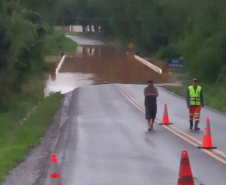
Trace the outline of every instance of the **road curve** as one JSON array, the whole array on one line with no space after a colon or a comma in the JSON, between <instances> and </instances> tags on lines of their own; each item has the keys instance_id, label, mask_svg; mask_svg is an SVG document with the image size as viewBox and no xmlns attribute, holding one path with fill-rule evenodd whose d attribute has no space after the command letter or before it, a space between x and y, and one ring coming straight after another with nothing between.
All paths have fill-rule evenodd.
<instances>
[{"instance_id":1,"label":"road curve","mask_svg":"<svg viewBox=\"0 0 226 185\"><path fill-rule=\"evenodd\" d=\"M142 113L125 98L115 85L108 85L86 86L74 90L72 97L67 120L61 129L61 135L55 148L55 152L59 158L59 162L62 173L64 185L113 185L117 184L122 185L157 185L161 184L166 185L173 185L177 184L181 151L185 149L188 153L196 185L210 185L215 184L220 185L224 185L226 179L225 175L226 165L211 157L170 132L162 126L156 125L154 131L148 132L146 122ZM131 85L126 85L127 88L133 88L138 87ZM183 125L185 130L187 125Z\"/></svg>"},{"instance_id":2,"label":"road curve","mask_svg":"<svg viewBox=\"0 0 226 185\"><path fill-rule=\"evenodd\" d=\"M144 85L138 85L120 84L122 91L114 84L107 85L90 85L77 88L73 92L65 94L65 97L61 107L55 117L55 121L48 130L46 135L41 141L41 145L31 151L25 161L12 171L3 184L8 185L14 184L19 185L48 185L48 178L49 158L51 153L56 153L62 177L62 185L163 185L173 185L177 184L179 170L181 150L187 150L188 152L191 166L194 178L195 185L225 185L226 178L225 174L226 166L222 161L217 159L215 155L201 150L191 144L194 140L201 144L205 122L205 118L210 116L213 145L218 147L219 152L226 156L226 146L224 141L225 135L226 125L224 121L226 117L225 114L206 108L202 109L201 116L201 131L197 132L188 129L188 111L186 107L185 100L168 92L162 88L158 87L160 95L158 99L158 120L161 119L165 102L168 106L168 110L170 121L174 123L172 127L187 135L184 140L177 132L173 133L169 128L155 124L153 131L147 132L147 126L142 109L144 101L143 93ZM66 36L81 45L103 45L103 42L78 36ZM128 92L129 98L122 92ZM133 98L133 102L128 100Z\"/></svg>"},{"instance_id":3,"label":"road curve","mask_svg":"<svg viewBox=\"0 0 226 185\"><path fill-rule=\"evenodd\" d=\"M226 170L226 165L200 150L163 127L157 124L154 125L154 130L150 132L147 131L147 125L142 112L130 102L114 84L106 85L90 85L78 88L72 92L66 94L63 102L61 108L55 118L55 122L49 129L46 136L42 140L41 145L30 153L28 158L10 173L4 185L18 184L16 185L38 185L43 184L48 185L48 169L50 164L49 159L51 153L56 153L62 177L63 185L152 185L173 185L177 184L179 170L181 150L187 150L188 152L191 166L194 178L195 185L224 185L226 180L225 172ZM142 91L144 86L136 85L121 85L120 86L128 91L133 96L135 100L143 104ZM160 96L158 101L159 107L158 114L161 115L162 102L169 104L170 100L166 100L165 91L160 90ZM169 108L170 117L176 125L176 118L172 117L171 104ZM187 124L183 123L181 127L185 132L187 128ZM182 119L178 110L178 118Z\"/></svg>"}]
</instances>

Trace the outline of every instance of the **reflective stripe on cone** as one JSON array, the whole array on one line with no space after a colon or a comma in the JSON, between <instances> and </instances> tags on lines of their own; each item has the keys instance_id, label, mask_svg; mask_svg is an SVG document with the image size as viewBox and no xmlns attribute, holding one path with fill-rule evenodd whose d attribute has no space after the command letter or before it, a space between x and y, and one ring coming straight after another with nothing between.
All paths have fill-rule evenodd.
<instances>
[{"instance_id":1,"label":"reflective stripe on cone","mask_svg":"<svg viewBox=\"0 0 226 185\"><path fill-rule=\"evenodd\" d=\"M61 180L61 176L59 171L59 167L57 162L57 158L55 154L52 154L51 157L50 161L51 165L50 163L49 174L49 185L62 185Z\"/></svg>"},{"instance_id":2,"label":"reflective stripe on cone","mask_svg":"<svg viewBox=\"0 0 226 185\"><path fill-rule=\"evenodd\" d=\"M202 146L200 148L200 146L197 148L202 149L215 149L218 147L213 147L212 144L212 139L211 135L210 122L209 118L207 118L206 121L206 125L205 132L203 136Z\"/></svg>"},{"instance_id":3,"label":"reflective stripe on cone","mask_svg":"<svg viewBox=\"0 0 226 185\"><path fill-rule=\"evenodd\" d=\"M182 151L181 156L180 168L179 172L178 185L194 185L194 183L191 169L189 160L187 151Z\"/></svg>"},{"instance_id":4,"label":"reflective stripe on cone","mask_svg":"<svg viewBox=\"0 0 226 185\"><path fill-rule=\"evenodd\" d=\"M163 114L162 123L158 124L161 125L169 125L173 123L169 123L169 119L168 114L167 106L165 103L164 108L164 113Z\"/></svg>"}]
</instances>

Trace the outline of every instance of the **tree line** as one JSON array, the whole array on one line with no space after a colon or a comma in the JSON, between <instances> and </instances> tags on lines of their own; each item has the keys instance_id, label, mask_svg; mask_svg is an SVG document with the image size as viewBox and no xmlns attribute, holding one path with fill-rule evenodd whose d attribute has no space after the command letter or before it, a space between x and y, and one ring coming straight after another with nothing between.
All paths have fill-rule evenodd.
<instances>
[{"instance_id":1,"label":"tree line","mask_svg":"<svg viewBox=\"0 0 226 185\"><path fill-rule=\"evenodd\" d=\"M117 38L126 43L133 42L137 48L135 48L139 53L153 55L157 58L165 59L171 57L184 59L186 70L192 75L203 80L212 81L224 81L224 77L226 73L226 51L226 1L224 0L170 0L93 0L66 0L61 3L56 20L56 24L80 24L84 27L90 25L101 26L101 33L102 37Z\"/></svg>"},{"instance_id":2,"label":"tree line","mask_svg":"<svg viewBox=\"0 0 226 185\"><path fill-rule=\"evenodd\" d=\"M1 0L0 3L0 104L2 105L13 94L20 91L22 84L27 83L30 76L39 75L45 70L46 66L44 62L44 57L50 52L49 45L50 36L54 33L50 23L55 20L55 16L54 11L56 11L55 7L57 7L57 0Z\"/></svg>"},{"instance_id":3,"label":"tree line","mask_svg":"<svg viewBox=\"0 0 226 185\"><path fill-rule=\"evenodd\" d=\"M54 47L53 40L58 43L62 42L61 38L53 38L54 33L52 25L62 25L79 24L84 27L94 25L95 31L104 38L115 39L121 40L126 45L130 42L134 43L136 51L143 55L151 55L161 59L172 58L184 58L186 71L191 75L203 80L212 81L225 81L226 67L225 63L226 55L226 0L201 0L197 1L193 0L120 0L46 0L0 0L0 103L4 102L9 96L15 92L20 91L21 87L31 75L40 74L46 68L44 58L47 54L51 53L50 49ZM101 30L97 29L101 26Z\"/></svg>"}]
</instances>

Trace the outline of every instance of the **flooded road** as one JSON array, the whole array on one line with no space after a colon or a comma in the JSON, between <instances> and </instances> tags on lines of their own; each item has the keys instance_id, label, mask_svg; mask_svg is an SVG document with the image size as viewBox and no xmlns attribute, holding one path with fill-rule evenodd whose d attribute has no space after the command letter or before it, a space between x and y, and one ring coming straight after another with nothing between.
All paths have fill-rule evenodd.
<instances>
[{"instance_id":1,"label":"flooded road","mask_svg":"<svg viewBox=\"0 0 226 185\"><path fill-rule=\"evenodd\" d=\"M93 84L93 79L92 81L93 75L89 74L77 73L60 73L54 77L54 79L52 75L50 75L48 80L47 80L45 92L45 96L52 92L60 92L63 94L73 91L75 88L86 85Z\"/></svg>"},{"instance_id":2,"label":"flooded road","mask_svg":"<svg viewBox=\"0 0 226 185\"><path fill-rule=\"evenodd\" d=\"M212 185L218 181L217 185L225 185L225 178L226 164L225 157L226 149L224 139L226 127L224 123L225 115L207 108L203 107L200 121L204 122L206 117L210 116L214 126L211 130L214 146L219 147L218 155L212 151L200 150L196 147L201 144L205 124L200 124L201 132L194 132L188 128L188 112L185 100L171 94L161 88L157 88L160 95L157 100L159 110L164 110L167 103L169 110L170 120L174 126L167 127L156 124L151 132L147 131L147 124L145 120L145 112L143 90L145 85L130 85L134 84L146 84L147 79L153 78L156 83L165 83L169 80L164 60L151 62L163 69L163 75L158 74L134 59L134 55L128 55L111 47L105 46L79 47L76 53L67 56L59 72L51 74L47 82L47 92L61 91L63 94L72 90L77 87L89 84L114 83L130 83L117 86L113 85L88 86L80 88L64 96L59 110L55 116L54 122L41 140L40 146L31 151L24 161L9 174L3 185L37 185L50 183L48 170L50 166L49 156L53 153L57 155L63 184L68 185L77 184L81 185L98 184L125 184L136 185L163 184L172 185L177 183L181 149L188 151L191 161L193 176L196 185ZM161 122L162 111L158 111L156 122ZM53 63L51 71L55 71L57 65Z\"/></svg>"},{"instance_id":3,"label":"flooded road","mask_svg":"<svg viewBox=\"0 0 226 185\"><path fill-rule=\"evenodd\" d=\"M62 94L69 92L76 88L84 85L93 84L119 83L128 84L146 84L148 79L153 79L155 83L169 83L169 78L166 65L166 61L149 61L153 64L157 66L162 69L163 73L159 74L157 73L134 58L134 54L123 51L119 51L112 46L99 44L101 45L78 45L76 52L66 56L64 61L57 75L51 74L47 82L45 93L46 95L50 92L57 92L61 91Z\"/></svg>"}]
</instances>

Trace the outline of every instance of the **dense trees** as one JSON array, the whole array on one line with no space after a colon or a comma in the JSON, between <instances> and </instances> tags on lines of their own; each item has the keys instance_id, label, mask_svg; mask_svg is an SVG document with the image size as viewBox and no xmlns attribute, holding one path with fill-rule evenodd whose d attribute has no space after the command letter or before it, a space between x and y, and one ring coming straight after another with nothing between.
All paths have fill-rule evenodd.
<instances>
[{"instance_id":1,"label":"dense trees","mask_svg":"<svg viewBox=\"0 0 226 185\"><path fill-rule=\"evenodd\" d=\"M2 104L10 95L16 91L20 90L21 84L25 82L28 75L38 73L40 74L43 68L44 64L44 56L47 51L45 45L46 37L51 33L51 29L45 22L50 20L51 12L56 1L54 0L37 1L33 0L1 0L0 3L0 90L0 104Z\"/></svg>"},{"instance_id":2,"label":"dense trees","mask_svg":"<svg viewBox=\"0 0 226 185\"><path fill-rule=\"evenodd\" d=\"M25 82L28 75L41 72L43 67L43 59L49 48L46 43L48 35L53 33L49 25L58 24L80 24L84 27L94 25L96 33L100 31L97 27L101 26L101 30L100 34L104 37L120 40L126 44L133 41L136 50L145 55L154 55L159 58L176 57L184 58L187 71L192 75L204 80L217 81L225 81L226 69L226 21L226 0L201 0L197 1L193 0L119 0L66 0L62 1L58 0L1 0L0 5L0 101L4 100L8 96L16 90L20 90L21 84Z\"/></svg>"},{"instance_id":3,"label":"dense trees","mask_svg":"<svg viewBox=\"0 0 226 185\"><path fill-rule=\"evenodd\" d=\"M146 54L155 54L155 56L160 58L175 57L183 57L188 71L193 75L204 80L223 80L226 68L225 63L226 56L225 52L226 42L226 0L220 0L169 0L94 0L68 0L64 3L57 19L64 17L65 24L71 24L76 22L85 25L94 24L102 26L101 34L112 38L116 37L126 42L134 42L137 50Z\"/></svg>"}]
</instances>

